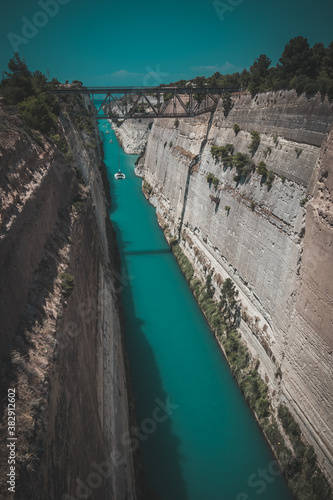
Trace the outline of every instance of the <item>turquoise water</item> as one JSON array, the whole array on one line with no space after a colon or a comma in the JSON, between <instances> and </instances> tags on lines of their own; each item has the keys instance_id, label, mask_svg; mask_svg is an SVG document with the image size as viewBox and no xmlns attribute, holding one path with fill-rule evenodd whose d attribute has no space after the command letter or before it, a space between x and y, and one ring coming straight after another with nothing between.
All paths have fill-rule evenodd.
<instances>
[{"instance_id":1,"label":"turquoise water","mask_svg":"<svg viewBox=\"0 0 333 500\"><path fill-rule=\"evenodd\" d=\"M133 445L140 440L146 483L164 500L291 500L285 481L280 475L268 446L242 395L172 254L156 221L155 211L144 198L141 191L141 180L134 175L135 156L126 155L120 148L120 165L127 178L122 181L115 181L114 174L117 170L117 142L111 127L103 121L99 128L104 131L105 162L107 166L111 185L112 205L110 216L116 230L123 269L122 299L125 321L126 341L134 390L136 398L138 430L132 430ZM162 405L169 401L167 409Z\"/></svg>"}]
</instances>

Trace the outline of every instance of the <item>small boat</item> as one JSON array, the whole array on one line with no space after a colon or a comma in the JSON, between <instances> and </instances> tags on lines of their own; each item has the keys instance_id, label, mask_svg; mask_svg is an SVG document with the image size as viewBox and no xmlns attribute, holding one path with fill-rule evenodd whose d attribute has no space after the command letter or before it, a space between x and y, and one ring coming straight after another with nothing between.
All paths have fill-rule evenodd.
<instances>
[{"instance_id":1,"label":"small boat","mask_svg":"<svg viewBox=\"0 0 333 500\"><path fill-rule=\"evenodd\" d=\"M106 131L106 134L109 134L109 131Z\"/></svg>"},{"instance_id":2,"label":"small boat","mask_svg":"<svg viewBox=\"0 0 333 500\"><path fill-rule=\"evenodd\" d=\"M115 179L119 180L120 179L125 179L125 174L120 171L120 168L119 171L114 175Z\"/></svg>"},{"instance_id":3,"label":"small boat","mask_svg":"<svg viewBox=\"0 0 333 500\"><path fill-rule=\"evenodd\" d=\"M119 141L118 144L118 172L115 174L114 175L115 179L119 180L121 179L125 179L125 175L122 171L121 173L120 167L120 163L119 148Z\"/></svg>"},{"instance_id":4,"label":"small boat","mask_svg":"<svg viewBox=\"0 0 333 500\"><path fill-rule=\"evenodd\" d=\"M111 143L113 143L113 140L108 141Z\"/></svg>"}]
</instances>

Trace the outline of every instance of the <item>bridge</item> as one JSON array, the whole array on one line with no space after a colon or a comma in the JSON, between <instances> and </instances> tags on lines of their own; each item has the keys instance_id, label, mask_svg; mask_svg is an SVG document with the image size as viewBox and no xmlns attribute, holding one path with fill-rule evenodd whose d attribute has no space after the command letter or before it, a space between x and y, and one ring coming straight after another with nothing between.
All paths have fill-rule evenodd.
<instances>
[{"instance_id":1,"label":"bridge","mask_svg":"<svg viewBox=\"0 0 333 500\"><path fill-rule=\"evenodd\" d=\"M96 119L102 119L123 120L129 118L139 119L144 118L164 118L191 117L210 112L215 111L219 99L223 94L239 92L240 89L209 87L192 88L187 87L181 88L169 86L161 87L87 87L84 86L75 88L62 86L49 91L52 93L59 96L86 94L89 95L94 105L96 105Z\"/></svg>"}]
</instances>

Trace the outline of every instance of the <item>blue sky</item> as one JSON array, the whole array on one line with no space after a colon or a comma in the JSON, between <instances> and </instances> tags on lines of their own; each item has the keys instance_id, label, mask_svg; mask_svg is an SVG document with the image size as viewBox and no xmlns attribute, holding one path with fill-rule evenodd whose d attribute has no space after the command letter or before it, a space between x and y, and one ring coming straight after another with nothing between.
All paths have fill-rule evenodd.
<instances>
[{"instance_id":1,"label":"blue sky","mask_svg":"<svg viewBox=\"0 0 333 500\"><path fill-rule=\"evenodd\" d=\"M97 0L93 2L82 0L14 0L7 2L0 19L0 71L5 69L16 48L32 70L39 69L63 81L77 79L88 85L102 85L123 84L149 85L191 78L198 75L209 76L215 72L228 73L248 68L261 53L266 54L276 63L285 45L292 37L301 35L307 38L311 44L321 41L326 45L333 40L332 18L333 4L332 0L280 0L271 4L266 0L171 0L164 2L145 0Z\"/></svg>"}]
</instances>

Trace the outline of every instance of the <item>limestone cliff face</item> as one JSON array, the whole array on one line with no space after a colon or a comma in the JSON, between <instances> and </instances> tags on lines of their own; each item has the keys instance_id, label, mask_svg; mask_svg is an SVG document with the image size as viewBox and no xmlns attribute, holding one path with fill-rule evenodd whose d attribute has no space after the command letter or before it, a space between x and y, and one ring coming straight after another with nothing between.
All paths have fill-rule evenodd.
<instances>
[{"instance_id":1,"label":"limestone cliff face","mask_svg":"<svg viewBox=\"0 0 333 500\"><path fill-rule=\"evenodd\" d=\"M217 291L220 278L231 277L237 285L243 306L240 330L253 356L260 358L260 372L269 385L273 405L283 402L288 405L310 443L314 445L322 466L328 474L333 475L332 368L332 307L333 285L332 275L333 239L332 214L333 138L331 132L333 105L319 96L309 99L292 91L261 94L252 99L249 95L237 96L230 114L225 119L221 104L212 116L201 116L194 119L182 119L177 128L174 119L155 119L148 141L146 152L136 170L153 188L149 199L156 208L161 223L167 224L173 233L180 236L182 249L193 264L197 275L203 279L212 272ZM253 173L246 179L234 180L236 169L216 162L210 152L211 146L234 145L234 152L248 153L252 129L260 133L260 144L253 158L255 164L265 160L268 169L276 174L270 190L259 174ZM216 188L205 180L210 172L220 180ZM242 130L236 135L232 127L236 122Z\"/></svg>"},{"instance_id":2,"label":"limestone cliff face","mask_svg":"<svg viewBox=\"0 0 333 500\"><path fill-rule=\"evenodd\" d=\"M17 477L15 499L56 499L81 498L104 499L136 499L133 459L126 437L129 429L129 405L123 341L118 304L115 263L117 259L115 238L108 219L99 142L96 129L88 134L76 127L74 114L61 114L59 139L68 141L73 157L66 162L57 145L36 132L31 137L22 131L19 119L0 116L8 129L0 134L1 168L1 232L0 236L1 278L1 315L3 319L0 338L2 359L1 408L1 443L6 443L6 396L8 387L16 387L16 424L18 437L16 471ZM7 471L7 449L1 448L1 471ZM1 474L1 495L10 498L5 482L5 474ZM80 114L89 117L88 103L79 102Z\"/></svg>"},{"instance_id":3,"label":"limestone cliff face","mask_svg":"<svg viewBox=\"0 0 333 500\"><path fill-rule=\"evenodd\" d=\"M121 125L117 126L110 120L109 120L114 130L121 145L126 153L131 154L139 154L143 152L146 146L148 139L149 132L153 123L153 119L142 119L136 120L132 119L128 119L123 121Z\"/></svg>"}]
</instances>

